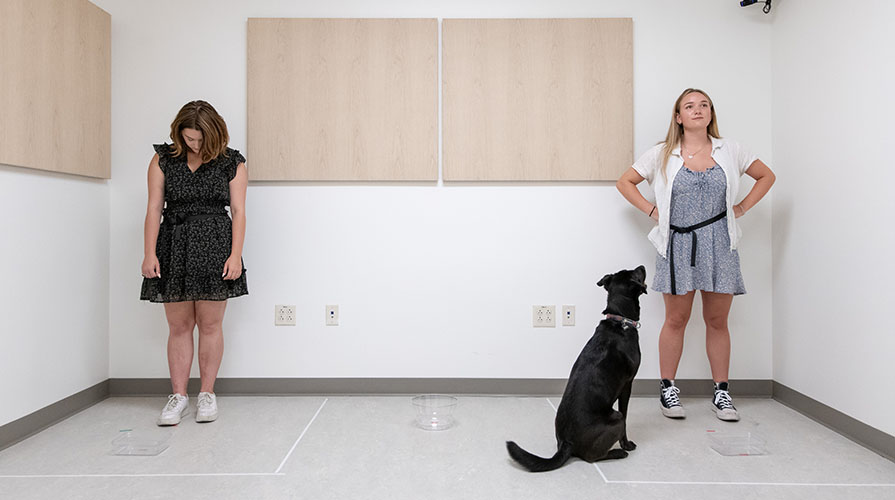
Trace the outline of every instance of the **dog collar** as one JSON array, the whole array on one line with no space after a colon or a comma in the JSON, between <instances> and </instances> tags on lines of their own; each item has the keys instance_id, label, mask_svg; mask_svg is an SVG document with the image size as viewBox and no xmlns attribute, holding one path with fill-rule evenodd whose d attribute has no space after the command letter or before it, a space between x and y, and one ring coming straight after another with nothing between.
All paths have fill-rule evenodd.
<instances>
[{"instance_id":1,"label":"dog collar","mask_svg":"<svg viewBox=\"0 0 895 500\"><path fill-rule=\"evenodd\" d=\"M626 326L631 326L635 328L635 329L639 329L641 325L640 322L631 320L622 316L611 314L605 314L606 319L612 319L618 321L622 323Z\"/></svg>"}]
</instances>

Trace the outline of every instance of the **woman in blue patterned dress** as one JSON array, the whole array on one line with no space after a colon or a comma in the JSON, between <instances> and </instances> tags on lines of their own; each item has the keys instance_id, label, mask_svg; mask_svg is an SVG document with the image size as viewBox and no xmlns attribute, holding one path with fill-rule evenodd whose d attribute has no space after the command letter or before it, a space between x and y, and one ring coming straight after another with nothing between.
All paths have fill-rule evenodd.
<instances>
[{"instance_id":1,"label":"woman in blue patterned dress","mask_svg":"<svg viewBox=\"0 0 895 500\"><path fill-rule=\"evenodd\" d=\"M729 394L730 335L727 322L733 296L746 293L741 273L737 247L740 231L735 219L741 217L764 197L775 181L775 176L768 166L737 143L720 137L713 103L704 91L688 88L676 99L666 140L647 151L618 180L617 187L627 201L658 222L648 236L658 251L653 289L663 293L666 313L659 339L659 353L661 378L660 399L662 413L669 418L683 418L685 414L674 379L683 350L684 333L689 320L696 289L701 292L706 330L706 349L715 386L712 406L719 419L737 421L739 416ZM739 204L733 204L739 188L739 180L744 173L756 180L753 188ZM643 197L636 186L644 180L648 181L657 196L653 204Z\"/></svg>"},{"instance_id":2,"label":"woman in blue patterned dress","mask_svg":"<svg viewBox=\"0 0 895 500\"><path fill-rule=\"evenodd\" d=\"M142 300L164 303L169 332L167 350L172 392L158 420L158 425L176 425L189 411L187 389L194 348L193 331L198 326L198 360L201 382L196 415L196 422L214 422L218 414L214 386L223 353L222 323L228 299L248 294L242 254L246 223L245 206L247 175L244 156L227 146L229 138L225 122L212 106L204 101L193 101L182 107L172 124L170 136L174 144L155 145L156 154L150 162L148 174L148 203L144 229L144 247Z\"/></svg>"}]
</instances>

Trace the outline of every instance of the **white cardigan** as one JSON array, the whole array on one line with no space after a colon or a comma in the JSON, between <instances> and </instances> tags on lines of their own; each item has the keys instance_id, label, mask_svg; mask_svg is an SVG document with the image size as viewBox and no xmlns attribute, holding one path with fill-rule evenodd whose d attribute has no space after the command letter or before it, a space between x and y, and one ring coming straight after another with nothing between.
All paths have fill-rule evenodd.
<instances>
[{"instance_id":1,"label":"white cardigan","mask_svg":"<svg viewBox=\"0 0 895 500\"><path fill-rule=\"evenodd\" d=\"M675 177L684 164L679 147L673 150L667 164L665 178L661 172L663 142L646 151L632 166L641 176L647 180L654 190L659 218L658 224L650 231L648 237L662 257L666 257L670 225L671 188ZM728 217L728 229L732 250L736 249L741 234L741 230L733 214L733 202L739 191L739 179L754 161L759 158L734 141L712 138L712 157L726 174L726 202Z\"/></svg>"}]
</instances>

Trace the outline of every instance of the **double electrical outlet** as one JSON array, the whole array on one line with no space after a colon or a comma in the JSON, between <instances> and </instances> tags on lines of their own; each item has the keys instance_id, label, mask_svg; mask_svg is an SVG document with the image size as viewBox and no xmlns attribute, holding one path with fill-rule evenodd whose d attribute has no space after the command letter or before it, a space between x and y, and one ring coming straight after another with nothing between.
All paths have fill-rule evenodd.
<instances>
[{"instance_id":1,"label":"double electrical outlet","mask_svg":"<svg viewBox=\"0 0 895 500\"><path fill-rule=\"evenodd\" d=\"M555 319L556 313L554 305L535 305L531 307L533 312L532 317L533 327L556 327ZM562 326L575 326L575 305L562 305Z\"/></svg>"},{"instance_id":2,"label":"double electrical outlet","mask_svg":"<svg viewBox=\"0 0 895 500\"><path fill-rule=\"evenodd\" d=\"M275 305L275 326L295 326L297 317L295 305L278 305ZM325 326L339 326L339 305L326 305L325 314Z\"/></svg>"},{"instance_id":3,"label":"double electrical outlet","mask_svg":"<svg viewBox=\"0 0 895 500\"><path fill-rule=\"evenodd\" d=\"M275 305L275 326L296 326L296 305Z\"/></svg>"}]
</instances>

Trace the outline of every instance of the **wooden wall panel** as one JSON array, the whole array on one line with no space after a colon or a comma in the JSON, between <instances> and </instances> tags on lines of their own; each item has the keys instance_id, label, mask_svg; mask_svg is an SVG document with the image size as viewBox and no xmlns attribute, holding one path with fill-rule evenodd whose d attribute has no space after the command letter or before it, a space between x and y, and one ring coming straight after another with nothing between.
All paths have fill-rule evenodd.
<instances>
[{"instance_id":1,"label":"wooden wall panel","mask_svg":"<svg viewBox=\"0 0 895 500\"><path fill-rule=\"evenodd\" d=\"M86 0L3 0L0 4L0 108L3 114L0 124L0 163L18 166L103 178L110 178L111 98L111 19L109 14Z\"/></svg>"},{"instance_id":2,"label":"wooden wall panel","mask_svg":"<svg viewBox=\"0 0 895 500\"><path fill-rule=\"evenodd\" d=\"M250 180L362 181L437 181L437 19L259 19L248 20L248 156L251 161Z\"/></svg>"},{"instance_id":3,"label":"wooden wall panel","mask_svg":"<svg viewBox=\"0 0 895 500\"><path fill-rule=\"evenodd\" d=\"M632 19L445 19L442 25L443 70L443 173L445 181L584 181L614 180L633 163Z\"/></svg>"}]
</instances>

